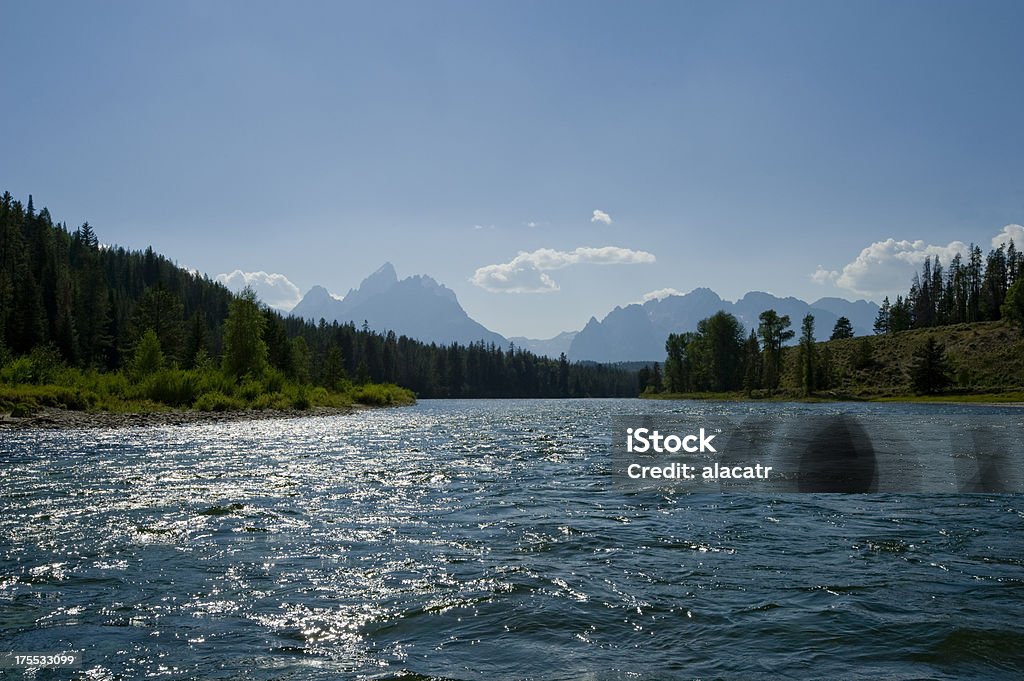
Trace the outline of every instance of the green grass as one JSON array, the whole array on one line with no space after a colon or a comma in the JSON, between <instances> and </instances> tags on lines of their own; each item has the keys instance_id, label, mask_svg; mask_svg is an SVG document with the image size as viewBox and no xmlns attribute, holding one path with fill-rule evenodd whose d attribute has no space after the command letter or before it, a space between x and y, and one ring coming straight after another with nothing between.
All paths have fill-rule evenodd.
<instances>
[{"instance_id":1,"label":"green grass","mask_svg":"<svg viewBox=\"0 0 1024 681\"><path fill-rule=\"evenodd\" d=\"M333 390L299 383L287 379L279 372L270 369L260 376L251 376L236 382L214 367L201 370L166 369L134 379L122 372L102 372L63 367L51 367L41 370L27 358L18 358L0 369L0 413L18 417L29 415L47 406L78 411L100 411L122 413L145 413L175 409L194 409L200 411L277 410L305 410L318 407L346 408L356 404L375 406L395 406L415 403L415 395L409 390L390 384L369 384L357 386L346 383Z\"/></svg>"}]
</instances>

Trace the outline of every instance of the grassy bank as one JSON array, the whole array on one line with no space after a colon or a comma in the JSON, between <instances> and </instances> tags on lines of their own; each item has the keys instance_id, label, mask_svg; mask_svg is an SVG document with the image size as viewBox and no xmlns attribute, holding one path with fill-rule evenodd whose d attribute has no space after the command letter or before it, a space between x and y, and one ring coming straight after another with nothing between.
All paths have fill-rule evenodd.
<instances>
[{"instance_id":1,"label":"grassy bank","mask_svg":"<svg viewBox=\"0 0 1024 681\"><path fill-rule=\"evenodd\" d=\"M416 399L412 391L390 384L373 384L355 385L343 381L333 390L286 379L280 372L269 370L260 375L234 380L216 368L184 370L166 369L144 376L134 377L121 372L112 373L57 367L40 372L28 362L16 361L0 369L0 413L18 417L27 416L45 407L82 411L100 411L120 413L142 413L183 409L211 412L250 410L305 410L317 407L343 408L358 404L377 406L412 404Z\"/></svg>"},{"instance_id":2,"label":"grassy bank","mask_svg":"<svg viewBox=\"0 0 1024 681\"><path fill-rule=\"evenodd\" d=\"M646 393L642 397L656 399L764 400L791 401L889 401L987 403L1024 403L1024 335L1018 327L1006 322L978 322L816 343L816 357L829 356L827 389L805 394L802 387L799 348L790 346L783 350L783 369L779 389L771 395L766 391L715 393ZM915 394L911 374L915 354L930 336L944 346L951 385L941 393L930 395Z\"/></svg>"}]
</instances>

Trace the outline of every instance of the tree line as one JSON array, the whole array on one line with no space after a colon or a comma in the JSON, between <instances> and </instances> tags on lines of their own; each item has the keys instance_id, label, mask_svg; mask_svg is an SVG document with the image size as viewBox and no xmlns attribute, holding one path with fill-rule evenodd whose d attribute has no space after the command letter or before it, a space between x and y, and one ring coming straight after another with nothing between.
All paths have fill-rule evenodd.
<instances>
[{"instance_id":1,"label":"tree line","mask_svg":"<svg viewBox=\"0 0 1024 681\"><path fill-rule=\"evenodd\" d=\"M666 357L660 387L669 392L727 392L743 390L749 394L764 389L770 394L778 390L782 376L782 349L795 335L790 317L770 309L760 313L758 326L747 334L741 322L732 314L721 311L699 322L696 331L669 335L666 344ZM810 389L823 388L824 374L815 376L815 367L819 364L814 341L814 316L809 314L802 321L800 347L806 358L801 360L807 375L806 382ZM852 331L849 320L841 317L832 333L834 337ZM643 375L650 378L644 389L658 390L652 371Z\"/></svg>"},{"instance_id":2,"label":"tree line","mask_svg":"<svg viewBox=\"0 0 1024 681\"><path fill-rule=\"evenodd\" d=\"M758 326L747 334L738 319L731 314L721 311L699 322L695 332L670 334L666 342L666 358L663 369L657 364L639 371L640 391L648 393L732 393L742 391L752 397L755 393L771 396L780 390L784 371L783 347L797 336L790 318L770 309L759 314ZM857 339L846 362L847 368L833 358L832 345L815 341L815 317L808 313L801 321L796 347L792 348L787 372L786 392L791 394L795 388L804 396L838 387L842 373L851 369L857 371L871 370L876 364L870 337ZM910 382L917 393L936 393L952 385L951 369L942 344L929 335L913 352L909 369ZM854 338L853 326L847 317L839 317L832 330L829 341Z\"/></svg>"},{"instance_id":3,"label":"tree line","mask_svg":"<svg viewBox=\"0 0 1024 681\"><path fill-rule=\"evenodd\" d=\"M252 294L236 295L209 277L183 268L148 248L141 252L103 245L88 222L73 230L53 220L47 209L36 210L31 196L25 205L6 191L0 199L0 360L44 351L69 366L101 371L130 373L139 361L187 369L213 364L236 377L264 367L279 372L287 379L330 388L347 383L396 383L414 390L420 397L547 397L636 396L636 373L615 367L540 357L512 346L505 348L485 343L436 345L349 323L307 322L258 305ZM238 323L228 324L231 309ZM231 307L240 300L252 306Z\"/></svg>"},{"instance_id":4,"label":"tree line","mask_svg":"<svg viewBox=\"0 0 1024 681\"><path fill-rule=\"evenodd\" d=\"M1005 318L1024 320L1024 271L1024 255L1011 240L992 249L984 259L980 247L973 244L969 247L966 262L958 252L944 269L939 257L926 257L920 272L915 273L908 292L891 301L888 296L882 302L874 326L875 332L879 334L969 322L996 321Z\"/></svg>"}]
</instances>

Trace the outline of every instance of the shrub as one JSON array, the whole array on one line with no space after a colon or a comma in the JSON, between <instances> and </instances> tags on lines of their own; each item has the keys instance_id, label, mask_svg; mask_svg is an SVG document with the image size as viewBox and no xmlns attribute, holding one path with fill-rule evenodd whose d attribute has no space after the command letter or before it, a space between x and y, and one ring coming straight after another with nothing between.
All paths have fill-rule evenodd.
<instances>
[{"instance_id":1,"label":"shrub","mask_svg":"<svg viewBox=\"0 0 1024 681\"><path fill-rule=\"evenodd\" d=\"M6 383L15 385L32 383L33 368L32 363L28 357L20 357L10 362L0 370L0 381Z\"/></svg>"},{"instance_id":2,"label":"shrub","mask_svg":"<svg viewBox=\"0 0 1024 681\"><path fill-rule=\"evenodd\" d=\"M263 383L264 391L268 393L279 393L283 390L285 383L285 377L282 372L274 368L270 368L265 373Z\"/></svg>"},{"instance_id":3,"label":"shrub","mask_svg":"<svg viewBox=\"0 0 1024 681\"><path fill-rule=\"evenodd\" d=\"M308 386L301 384L296 387L291 396L291 406L296 409L303 410L309 409L312 405L312 402Z\"/></svg>"},{"instance_id":4,"label":"shrub","mask_svg":"<svg viewBox=\"0 0 1024 681\"><path fill-rule=\"evenodd\" d=\"M149 399L171 406L179 407L192 405L199 393L199 379L193 372L178 370L163 370L147 378L143 385L143 395Z\"/></svg>"},{"instance_id":5,"label":"shrub","mask_svg":"<svg viewBox=\"0 0 1024 681\"><path fill-rule=\"evenodd\" d=\"M265 393L259 396L249 404L252 409L267 409L286 410L292 407L292 403L280 392L274 392L272 393Z\"/></svg>"},{"instance_id":6,"label":"shrub","mask_svg":"<svg viewBox=\"0 0 1024 681\"><path fill-rule=\"evenodd\" d=\"M251 402L265 392L261 382L250 378L243 382L236 392L236 396L247 402Z\"/></svg>"},{"instance_id":7,"label":"shrub","mask_svg":"<svg viewBox=\"0 0 1024 681\"><path fill-rule=\"evenodd\" d=\"M230 397L218 391L219 392L210 392L202 394L195 402L194 408L200 411L219 411L239 410L244 409L245 405L242 401L236 398Z\"/></svg>"},{"instance_id":8,"label":"shrub","mask_svg":"<svg viewBox=\"0 0 1024 681\"><path fill-rule=\"evenodd\" d=\"M392 384L369 384L356 388L353 393L354 400L365 405L381 406L412 403L415 399L413 394L408 390Z\"/></svg>"}]
</instances>

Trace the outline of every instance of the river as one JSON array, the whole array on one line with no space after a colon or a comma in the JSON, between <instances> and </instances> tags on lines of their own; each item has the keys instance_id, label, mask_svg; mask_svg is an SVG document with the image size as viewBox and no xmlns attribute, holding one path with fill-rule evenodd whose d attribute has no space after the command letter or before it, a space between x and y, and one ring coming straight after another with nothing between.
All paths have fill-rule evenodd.
<instances>
[{"instance_id":1,"label":"river","mask_svg":"<svg viewBox=\"0 0 1024 681\"><path fill-rule=\"evenodd\" d=\"M1024 672L1024 495L959 493L781 494L626 489L610 474L610 415L692 412L693 417L723 416L736 420L754 411L786 418L849 410L882 416L899 431L933 427L965 413L981 413L1020 429L1024 410L953 406L676 403L633 400L430 400L408 407L337 416L130 429L4 432L0 444L0 639L3 651L83 651L81 668L31 671L25 678L374 679L631 679L684 677L1003 678Z\"/></svg>"}]
</instances>

